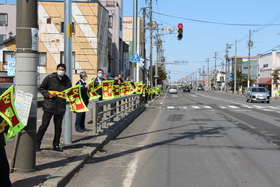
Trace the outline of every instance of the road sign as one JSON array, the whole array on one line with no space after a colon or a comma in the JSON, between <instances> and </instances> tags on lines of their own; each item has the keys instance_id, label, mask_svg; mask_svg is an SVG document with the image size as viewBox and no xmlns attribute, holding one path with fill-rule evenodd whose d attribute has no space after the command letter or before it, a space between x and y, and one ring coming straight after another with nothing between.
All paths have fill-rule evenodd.
<instances>
[{"instance_id":1,"label":"road sign","mask_svg":"<svg viewBox=\"0 0 280 187\"><path fill-rule=\"evenodd\" d=\"M138 54L139 53L135 53L131 60L131 62L136 63L140 63L141 60Z\"/></svg>"},{"instance_id":2,"label":"road sign","mask_svg":"<svg viewBox=\"0 0 280 187\"><path fill-rule=\"evenodd\" d=\"M188 63L188 61L174 61L174 65L187 65Z\"/></svg>"},{"instance_id":3,"label":"road sign","mask_svg":"<svg viewBox=\"0 0 280 187\"><path fill-rule=\"evenodd\" d=\"M176 29L173 27L161 27L160 30L162 32L172 32Z\"/></svg>"}]
</instances>

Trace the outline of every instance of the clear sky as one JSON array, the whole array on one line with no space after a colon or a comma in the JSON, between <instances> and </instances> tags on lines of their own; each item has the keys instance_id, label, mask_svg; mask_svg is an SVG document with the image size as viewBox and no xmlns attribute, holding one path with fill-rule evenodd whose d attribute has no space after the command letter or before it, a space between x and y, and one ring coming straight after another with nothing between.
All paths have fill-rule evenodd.
<instances>
[{"instance_id":1,"label":"clear sky","mask_svg":"<svg viewBox=\"0 0 280 187\"><path fill-rule=\"evenodd\" d=\"M226 44L234 44L229 51L229 57L235 56L235 40L237 40L237 56L248 56L248 49L247 45L249 38L249 30L252 30L252 36L253 46L251 50L251 56L255 56L259 54L270 52L272 49L279 50L280 40L280 9L280 0L187 0L153 0L153 20L165 27L177 27L177 23L183 23L183 39L180 41L177 40L177 34L163 35L162 40L164 41L163 45L166 61L171 63L175 60L184 60L188 61L188 65L166 65L166 70L170 70L171 81L176 81L204 67L207 72L207 64L206 59L210 58L210 69L214 68L215 61L214 56L214 52L218 52L218 57L224 60ZM124 9L124 16L133 16L133 0L123 0ZM138 0L139 16L142 16L141 7L147 7L150 0ZM221 64L222 60L217 59L217 65ZM267 24L277 24L270 26Z\"/></svg>"},{"instance_id":2,"label":"clear sky","mask_svg":"<svg viewBox=\"0 0 280 187\"><path fill-rule=\"evenodd\" d=\"M214 52L218 52L217 65L221 64L222 60L220 58L224 60L226 44L233 44L229 52L230 57L235 56L235 40L237 40L237 56L248 56L248 49L247 45L249 38L249 30L252 30L252 36L253 46L251 50L251 56L267 53L274 49L279 51L280 39L280 0L175 0L171 1L167 0L153 0L153 20L165 27L177 27L177 23L183 23L183 39L180 41L177 40L177 34L170 34L162 36L164 53L167 63L172 63L176 60L181 60L188 61L188 65L176 65L166 64L166 71L170 70L171 81L177 81L196 71L204 66L206 72L207 70L207 65L206 58L210 59L209 68L214 69ZM123 0L123 16L133 16L133 0ZM138 14L142 18L141 7L147 7L150 0L138 0ZM16 0L0 0L0 4L15 4ZM155 53L152 60L155 61ZM149 55L149 49L146 54ZM147 36L150 32L146 32ZM218 66L217 69L221 68Z\"/></svg>"}]
</instances>

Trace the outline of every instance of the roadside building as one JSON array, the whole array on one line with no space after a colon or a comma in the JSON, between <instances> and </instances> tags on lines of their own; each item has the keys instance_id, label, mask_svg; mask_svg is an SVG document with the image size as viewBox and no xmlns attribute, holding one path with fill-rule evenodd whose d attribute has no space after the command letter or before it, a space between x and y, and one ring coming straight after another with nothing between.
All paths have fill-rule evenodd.
<instances>
[{"instance_id":1,"label":"roadside building","mask_svg":"<svg viewBox=\"0 0 280 187\"><path fill-rule=\"evenodd\" d=\"M270 53L259 55L259 71L258 69L259 78L257 82L258 85L264 87L268 88L267 89L270 93L272 97L276 97L277 96L274 92L274 90L279 90L280 88L280 86L276 87L276 86L273 81L273 78L272 73L276 71L280 71L280 53L274 50Z\"/></svg>"},{"instance_id":2,"label":"roadside building","mask_svg":"<svg viewBox=\"0 0 280 187\"><path fill-rule=\"evenodd\" d=\"M98 69L101 68L106 72L108 71L110 54L108 54L110 43L110 36L112 36L109 32L108 28L109 22L109 11L97 1L91 2L85 2L82 1L78 2L72 2L72 57L73 82L78 81L80 71L85 71L88 73L89 79L96 75ZM64 63L64 2L44 1L39 1L38 6L39 41L38 47L39 49L39 68L38 70L41 75L49 74L55 71L57 64Z\"/></svg>"},{"instance_id":3,"label":"roadside building","mask_svg":"<svg viewBox=\"0 0 280 187\"><path fill-rule=\"evenodd\" d=\"M136 73L136 71L133 71L136 69L136 65L138 65L138 70L139 80L143 80L143 75L144 71L143 62L141 64L141 62L136 64L129 61L132 57L134 55L132 50L133 46L133 17L123 17L123 39L129 46L129 60L127 61L126 68L126 75L128 75L132 77L134 77L134 73ZM137 19L137 48L136 50L141 59L145 59L145 49L143 35L143 18L139 17Z\"/></svg>"}]
</instances>

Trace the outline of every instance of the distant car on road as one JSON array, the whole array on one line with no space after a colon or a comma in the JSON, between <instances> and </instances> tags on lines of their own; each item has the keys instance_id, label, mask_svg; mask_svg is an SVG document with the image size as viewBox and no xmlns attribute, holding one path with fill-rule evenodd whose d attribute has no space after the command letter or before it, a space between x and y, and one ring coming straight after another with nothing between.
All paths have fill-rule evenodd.
<instances>
[{"instance_id":1,"label":"distant car on road","mask_svg":"<svg viewBox=\"0 0 280 187\"><path fill-rule=\"evenodd\" d=\"M204 91L204 89L202 85L200 85L197 87L197 91Z\"/></svg>"},{"instance_id":2,"label":"distant car on road","mask_svg":"<svg viewBox=\"0 0 280 187\"><path fill-rule=\"evenodd\" d=\"M183 88L183 92L190 92L190 87L188 86L184 86Z\"/></svg>"},{"instance_id":3,"label":"distant car on road","mask_svg":"<svg viewBox=\"0 0 280 187\"><path fill-rule=\"evenodd\" d=\"M178 86L176 85L170 85L169 88L168 92L169 94L174 93L176 93L177 95L178 91Z\"/></svg>"},{"instance_id":4,"label":"distant car on road","mask_svg":"<svg viewBox=\"0 0 280 187\"><path fill-rule=\"evenodd\" d=\"M258 102L262 101L261 102L263 103L265 102L269 103L270 101L270 95L268 91L267 92L266 88L262 87L249 87L246 93L246 102L249 102L250 100L251 103L255 101Z\"/></svg>"}]
</instances>

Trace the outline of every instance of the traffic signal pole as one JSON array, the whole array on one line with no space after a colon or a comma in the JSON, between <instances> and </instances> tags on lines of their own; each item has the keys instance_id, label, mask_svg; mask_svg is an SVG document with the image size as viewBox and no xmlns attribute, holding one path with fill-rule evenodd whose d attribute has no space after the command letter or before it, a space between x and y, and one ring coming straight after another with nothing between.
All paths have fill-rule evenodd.
<instances>
[{"instance_id":1,"label":"traffic signal pole","mask_svg":"<svg viewBox=\"0 0 280 187\"><path fill-rule=\"evenodd\" d=\"M35 171L36 159L36 151L35 153L36 142L37 110L37 58L38 44L37 5L37 0L31 0L25 1L21 0L17 0L16 5L16 61L15 84L15 89L18 90L29 93L33 95L30 111L27 124L25 128L17 135L16 139L14 155L13 162L11 165L11 170L19 172L30 172Z\"/></svg>"}]
</instances>

